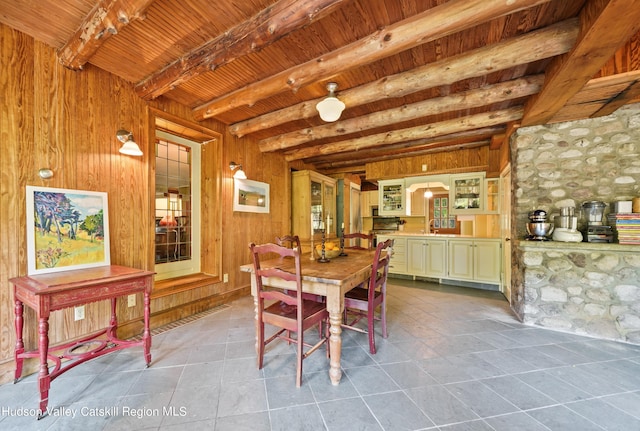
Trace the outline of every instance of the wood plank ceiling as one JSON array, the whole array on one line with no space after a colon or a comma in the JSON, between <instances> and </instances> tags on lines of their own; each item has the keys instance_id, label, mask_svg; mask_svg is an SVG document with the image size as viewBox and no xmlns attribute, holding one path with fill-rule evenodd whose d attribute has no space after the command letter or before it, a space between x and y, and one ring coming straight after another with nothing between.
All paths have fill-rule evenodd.
<instances>
[{"instance_id":1,"label":"wood plank ceiling","mask_svg":"<svg viewBox=\"0 0 640 431\"><path fill-rule=\"evenodd\" d=\"M79 72L89 63L132 82L139 96L148 100L163 96L191 107L196 120L213 117L224 123L238 136L253 135L262 152L281 151L288 161L302 161L324 172L364 172L366 162L481 145L500 145L507 131L521 125L532 125L606 115L625 104L640 101L640 0L216 0L0 0L0 21L57 49L60 63ZM319 118L314 105L327 95L327 82L338 83L337 97L347 105L339 121L327 124Z\"/></svg>"}]
</instances>

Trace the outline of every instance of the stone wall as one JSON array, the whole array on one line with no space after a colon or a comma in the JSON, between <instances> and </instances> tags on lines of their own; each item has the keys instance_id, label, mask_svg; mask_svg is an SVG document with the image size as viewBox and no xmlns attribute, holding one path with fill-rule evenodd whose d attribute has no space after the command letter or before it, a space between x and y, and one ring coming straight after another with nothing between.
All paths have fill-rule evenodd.
<instances>
[{"instance_id":1,"label":"stone wall","mask_svg":"<svg viewBox=\"0 0 640 431\"><path fill-rule=\"evenodd\" d=\"M583 202L596 200L608 203L640 196L640 103L619 108L613 115L592 119L523 128L518 129L511 139L511 153L513 196L512 236L517 239L525 238L529 212L536 209L544 209L550 214L557 213L561 206L574 206L579 210ZM628 293L640 288L640 271L635 260L640 252L640 247L579 243L552 243L555 249L537 252L524 251L535 245L527 241L518 241L513 251L512 292L512 308L523 321L557 329L606 338L640 342L637 332L640 328L640 295ZM608 246L606 253L591 250L593 246ZM624 275L617 276L621 270ZM561 250L570 249L570 253Z\"/></svg>"},{"instance_id":2,"label":"stone wall","mask_svg":"<svg viewBox=\"0 0 640 431\"><path fill-rule=\"evenodd\" d=\"M640 344L640 253L636 246L595 243L570 243L521 241L519 266L524 269L524 323L542 326L591 336Z\"/></svg>"}]
</instances>

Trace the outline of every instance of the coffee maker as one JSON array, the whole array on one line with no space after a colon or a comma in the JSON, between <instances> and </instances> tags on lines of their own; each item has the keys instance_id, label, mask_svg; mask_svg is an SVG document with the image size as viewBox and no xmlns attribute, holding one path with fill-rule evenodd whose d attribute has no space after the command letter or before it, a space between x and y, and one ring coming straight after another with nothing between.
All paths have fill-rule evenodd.
<instances>
[{"instance_id":1,"label":"coffee maker","mask_svg":"<svg viewBox=\"0 0 640 431\"><path fill-rule=\"evenodd\" d=\"M576 207L560 207L560 215L556 215L554 218L555 228L553 232L552 238L554 241L567 242L583 242L583 235L578 229L578 217L576 214Z\"/></svg>"},{"instance_id":2,"label":"coffee maker","mask_svg":"<svg viewBox=\"0 0 640 431\"><path fill-rule=\"evenodd\" d=\"M586 221L586 227L584 233L585 242L597 242L612 243L614 237L611 226L607 226L603 224L604 210L607 205L606 203L599 201L588 201L583 203L582 207Z\"/></svg>"}]
</instances>

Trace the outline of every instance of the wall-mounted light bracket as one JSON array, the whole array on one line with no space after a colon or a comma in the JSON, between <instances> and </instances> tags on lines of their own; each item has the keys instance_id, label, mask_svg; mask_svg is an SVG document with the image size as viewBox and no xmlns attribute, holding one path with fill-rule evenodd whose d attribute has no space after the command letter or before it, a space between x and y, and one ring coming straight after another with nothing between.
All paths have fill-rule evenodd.
<instances>
[{"instance_id":1,"label":"wall-mounted light bracket","mask_svg":"<svg viewBox=\"0 0 640 431\"><path fill-rule=\"evenodd\" d=\"M138 145L134 142L132 133L128 131L122 129L117 131L116 135L117 139L123 143L119 151L120 153L133 156L142 156L143 154Z\"/></svg>"},{"instance_id":2,"label":"wall-mounted light bracket","mask_svg":"<svg viewBox=\"0 0 640 431\"><path fill-rule=\"evenodd\" d=\"M236 170L237 169L238 170L234 173L233 178L238 179L247 179L245 172L244 172L241 164L238 164L232 161L229 166L232 171Z\"/></svg>"}]
</instances>

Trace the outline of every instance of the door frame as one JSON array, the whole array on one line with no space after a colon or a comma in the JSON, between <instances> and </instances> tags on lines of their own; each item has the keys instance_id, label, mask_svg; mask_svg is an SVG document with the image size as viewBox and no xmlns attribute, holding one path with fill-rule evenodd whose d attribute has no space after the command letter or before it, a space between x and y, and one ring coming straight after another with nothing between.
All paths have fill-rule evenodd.
<instances>
[{"instance_id":1,"label":"door frame","mask_svg":"<svg viewBox=\"0 0 640 431\"><path fill-rule=\"evenodd\" d=\"M500 173L500 197L499 202L500 224L502 252L502 270L500 287L501 291L511 305L511 266L512 262L511 241L511 200L512 196L511 181L511 166L509 163Z\"/></svg>"}]
</instances>

